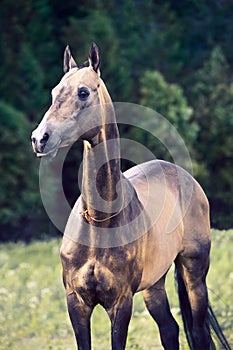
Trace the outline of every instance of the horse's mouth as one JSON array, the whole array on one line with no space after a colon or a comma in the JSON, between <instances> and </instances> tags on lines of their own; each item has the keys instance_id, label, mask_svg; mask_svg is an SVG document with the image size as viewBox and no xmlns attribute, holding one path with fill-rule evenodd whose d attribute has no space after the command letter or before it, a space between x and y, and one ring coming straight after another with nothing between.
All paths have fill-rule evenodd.
<instances>
[{"instance_id":1,"label":"horse's mouth","mask_svg":"<svg viewBox=\"0 0 233 350\"><path fill-rule=\"evenodd\" d=\"M59 148L55 148L49 151L44 153L38 152L36 152L36 157L40 158L43 157L49 157L53 158L57 155L58 149Z\"/></svg>"},{"instance_id":2,"label":"horse's mouth","mask_svg":"<svg viewBox=\"0 0 233 350\"><path fill-rule=\"evenodd\" d=\"M54 158L57 154L58 150L60 147L61 141L60 141L55 144L48 146L47 146L43 149L38 148L36 145L32 144L32 147L35 154L37 158L47 157Z\"/></svg>"}]
</instances>

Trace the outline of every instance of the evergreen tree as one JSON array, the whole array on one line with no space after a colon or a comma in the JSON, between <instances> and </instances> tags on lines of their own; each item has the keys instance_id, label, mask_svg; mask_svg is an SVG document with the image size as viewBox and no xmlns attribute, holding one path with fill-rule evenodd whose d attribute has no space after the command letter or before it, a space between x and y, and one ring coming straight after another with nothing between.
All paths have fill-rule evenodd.
<instances>
[{"instance_id":1,"label":"evergreen tree","mask_svg":"<svg viewBox=\"0 0 233 350\"><path fill-rule=\"evenodd\" d=\"M38 236L40 232L34 232L30 224L38 222L42 214L42 209L37 186L37 167L33 160L33 156L29 140L30 129L30 125L25 116L4 102L0 101L0 121L1 125L0 132L0 147L1 151L0 156L0 210L0 240L28 238Z\"/></svg>"},{"instance_id":2,"label":"evergreen tree","mask_svg":"<svg viewBox=\"0 0 233 350\"><path fill-rule=\"evenodd\" d=\"M50 11L48 0L37 0L33 1L27 0L22 0L19 2L3 0L1 6L2 10L0 14L0 37L1 43L0 51L2 59L0 70L0 93L3 100L20 110L26 112L27 115L34 119L37 113L42 111L48 101L47 94L48 88L56 82L54 75L55 70L52 64L57 53L56 45L53 44L53 40Z\"/></svg>"},{"instance_id":3,"label":"evergreen tree","mask_svg":"<svg viewBox=\"0 0 233 350\"><path fill-rule=\"evenodd\" d=\"M150 135L144 135L143 145L144 143L152 150L156 157L174 162L175 160L180 165L187 168L187 170L192 171L189 164L180 156L180 142L172 129L174 127L183 140L185 145L188 149L192 157L193 165L191 166L195 166L195 162L193 146L196 139L197 129L198 129L197 124L191 121L192 113L192 109L189 105L182 89L179 85L168 83L160 72L156 71L146 71L144 75L141 79L141 98L140 103L145 106L151 108L163 117L158 123L156 127L156 134L164 140L163 144ZM169 144L169 151L167 148Z\"/></svg>"},{"instance_id":4,"label":"evergreen tree","mask_svg":"<svg viewBox=\"0 0 233 350\"><path fill-rule=\"evenodd\" d=\"M197 73L195 77L196 81L192 91L193 95L194 117L199 126L199 131L196 146L198 159L201 163L202 170L205 167L203 175L199 173L200 180L203 184L211 203L212 209L212 223L221 228L228 228L232 225L231 216L231 212L233 204L233 185L232 181L233 163L233 146L232 142L233 128L233 81L232 77L229 73L229 67L220 47L215 47L212 52L209 59Z\"/></svg>"},{"instance_id":5,"label":"evergreen tree","mask_svg":"<svg viewBox=\"0 0 233 350\"><path fill-rule=\"evenodd\" d=\"M127 67L122 60L120 47L118 38L114 29L114 23L113 18L109 17L105 8L97 4L97 7L90 11L83 17L79 18L70 17L68 25L63 28L63 37L64 45L68 43L70 44L74 57L77 57L77 63L81 65L85 61L88 59L87 54L93 41L96 42L100 50L102 60L100 69L102 70L103 78L107 83L110 93L114 100L120 101L129 99L129 95L131 83L127 71ZM86 29L80 32L80 28L84 28Z\"/></svg>"},{"instance_id":6,"label":"evergreen tree","mask_svg":"<svg viewBox=\"0 0 233 350\"><path fill-rule=\"evenodd\" d=\"M191 123L192 109L188 104L187 100L184 95L182 88L176 84L171 84L167 83L165 79L161 73L157 71L146 71L144 75L141 79L141 98L140 103L151 108L155 110L166 118L178 131L185 140L187 144L192 145L195 140L197 129L197 124Z\"/></svg>"}]
</instances>

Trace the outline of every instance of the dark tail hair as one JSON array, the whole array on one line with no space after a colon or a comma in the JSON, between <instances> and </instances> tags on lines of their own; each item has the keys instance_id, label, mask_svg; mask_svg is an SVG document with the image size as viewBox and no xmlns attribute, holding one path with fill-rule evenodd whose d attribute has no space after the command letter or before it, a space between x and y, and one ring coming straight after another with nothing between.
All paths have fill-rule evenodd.
<instances>
[{"instance_id":1,"label":"dark tail hair","mask_svg":"<svg viewBox=\"0 0 233 350\"><path fill-rule=\"evenodd\" d=\"M211 328L216 335L220 344L221 344L222 349L228 350L232 350L226 339L220 326L214 313L210 304L208 306L208 320L211 327Z\"/></svg>"},{"instance_id":2,"label":"dark tail hair","mask_svg":"<svg viewBox=\"0 0 233 350\"><path fill-rule=\"evenodd\" d=\"M194 350L194 343L192 335L192 317L191 308L186 288L183 280L180 274L176 268L175 271L175 278L177 283L177 287L178 293L181 312L185 332L190 350ZM206 328L209 335L210 341L210 350L217 350L211 336L210 327L212 329L221 345L221 348L225 350L232 350L226 339L209 303L208 308L208 313L206 323Z\"/></svg>"}]
</instances>

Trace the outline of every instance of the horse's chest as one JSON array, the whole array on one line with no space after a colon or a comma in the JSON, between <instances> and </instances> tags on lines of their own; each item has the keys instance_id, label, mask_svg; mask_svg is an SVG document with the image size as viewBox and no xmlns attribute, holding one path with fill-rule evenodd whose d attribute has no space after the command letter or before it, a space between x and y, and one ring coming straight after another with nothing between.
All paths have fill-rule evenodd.
<instances>
[{"instance_id":1,"label":"horse's chest","mask_svg":"<svg viewBox=\"0 0 233 350\"><path fill-rule=\"evenodd\" d=\"M107 307L116 299L121 292L122 288L121 282L118 277L114 275L114 274L110 269L99 262L94 260L90 260L77 270L73 271L71 284L73 288L84 301L87 304L93 305L94 304L100 303Z\"/></svg>"},{"instance_id":2,"label":"horse's chest","mask_svg":"<svg viewBox=\"0 0 233 350\"><path fill-rule=\"evenodd\" d=\"M87 290L96 290L101 289L106 292L110 289L113 284L114 278L114 276L111 271L100 263L93 260L91 260L87 262L81 267L76 271L74 273L73 280L75 284L78 288L84 288Z\"/></svg>"},{"instance_id":3,"label":"horse's chest","mask_svg":"<svg viewBox=\"0 0 233 350\"><path fill-rule=\"evenodd\" d=\"M92 306L99 303L106 308L112 304L125 293L131 291L134 293L137 289L141 279L142 271L142 266L141 251L138 246L137 242L132 243L127 246L108 249L96 249L74 244L68 240L64 240L61 249L61 256L63 268L63 276L66 289L68 294L74 292L82 298L85 303Z\"/></svg>"}]
</instances>

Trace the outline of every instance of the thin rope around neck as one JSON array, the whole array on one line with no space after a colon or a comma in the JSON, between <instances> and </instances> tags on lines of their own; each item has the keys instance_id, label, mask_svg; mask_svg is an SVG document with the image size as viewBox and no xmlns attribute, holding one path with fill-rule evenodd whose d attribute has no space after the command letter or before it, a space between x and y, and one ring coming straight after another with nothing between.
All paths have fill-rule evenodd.
<instances>
[{"instance_id":1,"label":"thin rope around neck","mask_svg":"<svg viewBox=\"0 0 233 350\"><path fill-rule=\"evenodd\" d=\"M119 214L118 212L112 215L111 216L104 219L97 219L91 216L88 212L88 210L83 211L85 212L80 212L80 215L84 217L86 220L87 221L91 223L95 223L93 222L99 223L104 222L118 215Z\"/></svg>"}]
</instances>

